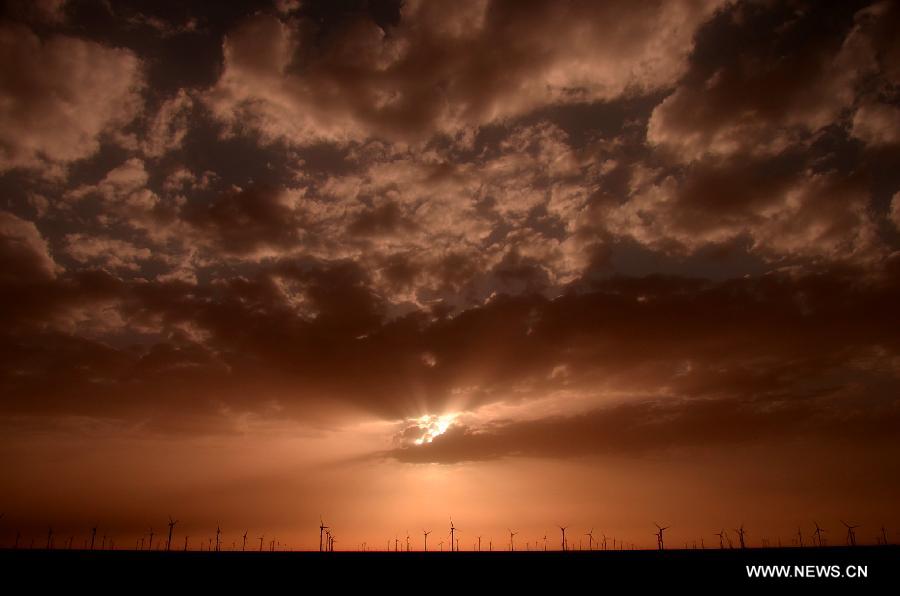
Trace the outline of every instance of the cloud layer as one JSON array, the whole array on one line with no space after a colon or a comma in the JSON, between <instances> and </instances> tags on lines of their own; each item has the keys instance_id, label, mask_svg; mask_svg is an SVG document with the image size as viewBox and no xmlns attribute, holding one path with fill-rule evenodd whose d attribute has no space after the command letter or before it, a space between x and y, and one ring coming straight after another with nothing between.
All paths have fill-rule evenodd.
<instances>
[{"instance_id":1,"label":"cloud layer","mask_svg":"<svg viewBox=\"0 0 900 596\"><path fill-rule=\"evenodd\" d=\"M53 19L22 9L0 23L0 126L2 349L0 413L9 421L107 420L148 432L216 434L253 420L284 420L309 425L376 419L399 425L396 449L372 451L404 461L461 461L520 455L557 458L727 443L723 429L741 419L757 440L785 436L790 418L809 435L837 442L884 436L885 421L895 420L898 379L898 175L898 58L895 2L847 3L832 11L813 3L685 2L529 3L484 0L449 6L430 2L260 5L252 10L168 11L122 5L87 15L78 5L51 4ZM409 445L404 432L417 418L457 413L454 424L427 445ZM180 44L199 50L176 65L165 51Z\"/></svg>"}]
</instances>

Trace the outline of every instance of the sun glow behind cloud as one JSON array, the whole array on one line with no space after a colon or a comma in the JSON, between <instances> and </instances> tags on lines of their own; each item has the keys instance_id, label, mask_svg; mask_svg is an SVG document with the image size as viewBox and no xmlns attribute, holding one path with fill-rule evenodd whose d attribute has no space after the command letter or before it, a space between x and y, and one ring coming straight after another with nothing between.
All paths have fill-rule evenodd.
<instances>
[{"instance_id":1,"label":"sun glow behind cloud","mask_svg":"<svg viewBox=\"0 0 900 596\"><path fill-rule=\"evenodd\" d=\"M457 416L457 414L447 414L442 416L432 415L426 415L414 420L418 427L422 431L422 435L412 441L416 445L422 445L426 443L431 443L435 437L442 435L451 425Z\"/></svg>"}]
</instances>

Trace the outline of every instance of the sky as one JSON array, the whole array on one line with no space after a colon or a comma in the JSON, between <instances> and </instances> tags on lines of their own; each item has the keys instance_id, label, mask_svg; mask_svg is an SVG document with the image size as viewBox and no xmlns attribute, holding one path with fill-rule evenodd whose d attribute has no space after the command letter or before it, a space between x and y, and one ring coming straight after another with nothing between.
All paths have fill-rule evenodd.
<instances>
[{"instance_id":1,"label":"sky","mask_svg":"<svg viewBox=\"0 0 900 596\"><path fill-rule=\"evenodd\" d=\"M587 534L655 548L655 523L668 526L667 545L718 545L717 532L745 525L749 544L790 544L820 523L832 544L844 542L843 520L859 524L858 541L874 542L883 524L900 539L900 7L897 2L730 1L310 0L213 3L196 1L6 0L0 20L0 431L0 540L85 539L91 526L123 548L178 518L176 537L195 548L221 525L224 546L263 539L285 548L318 549L320 515L334 530L337 548L384 548L395 539L447 549L450 516L460 531L460 548L508 548L511 528L518 548L558 547L560 526L567 526L572 547Z\"/></svg>"}]
</instances>

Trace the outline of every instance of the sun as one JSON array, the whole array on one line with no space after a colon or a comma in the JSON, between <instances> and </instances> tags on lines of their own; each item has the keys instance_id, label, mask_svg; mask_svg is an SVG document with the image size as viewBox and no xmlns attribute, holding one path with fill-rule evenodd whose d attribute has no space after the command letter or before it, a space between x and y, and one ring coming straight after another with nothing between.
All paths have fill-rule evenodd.
<instances>
[{"instance_id":1,"label":"sun","mask_svg":"<svg viewBox=\"0 0 900 596\"><path fill-rule=\"evenodd\" d=\"M431 443L433 439L445 433L452 424L458 414L446 414L444 415L425 415L415 420L419 428L422 432L422 435L413 441L415 445L422 445L427 443Z\"/></svg>"}]
</instances>

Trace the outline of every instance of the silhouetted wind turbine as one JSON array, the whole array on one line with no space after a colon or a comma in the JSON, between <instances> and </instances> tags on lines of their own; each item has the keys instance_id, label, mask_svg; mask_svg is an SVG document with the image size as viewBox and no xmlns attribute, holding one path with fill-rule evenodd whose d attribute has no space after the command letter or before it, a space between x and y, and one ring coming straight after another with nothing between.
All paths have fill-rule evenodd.
<instances>
[{"instance_id":1,"label":"silhouetted wind turbine","mask_svg":"<svg viewBox=\"0 0 900 596\"><path fill-rule=\"evenodd\" d=\"M820 527L817 522L814 522L816 529L814 533L818 542L819 546L822 547L823 545L822 535L826 531Z\"/></svg>"},{"instance_id":2,"label":"silhouetted wind turbine","mask_svg":"<svg viewBox=\"0 0 900 596\"><path fill-rule=\"evenodd\" d=\"M452 519L452 515L450 518L450 525L451 551L453 551L455 547L455 533L457 530L454 525Z\"/></svg>"},{"instance_id":3,"label":"silhouetted wind turbine","mask_svg":"<svg viewBox=\"0 0 900 596\"><path fill-rule=\"evenodd\" d=\"M188 549L188 542L189 536L185 536L184 543L184 549L182 549L186 552Z\"/></svg>"},{"instance_id":4,"label":"silhouetted wind turbine","mask_svg":"<svg viewBox=\"0 0 900 596\"><path fill-rule=\"evenodd\" d=\"M216 534L215 541L215 551L218 552L220 551L220 540L221 530L219 525L217 524Z\"/></svg>"},{"instance_id":5,"label":"silhouetted wind turbine","mask_svg":"<svg viewBox=\"0 0 900 596\"><path fill-rule=\"evenodd\" d=\"M149 536L148 551L153 549L152 548L152 542L154 534L153 530L151 527L149 530Z\"/></svg>"},{"instance_id":6,"label":"silhouetted wind turbine","mask_svg":"<svg viewBox=\"0 0 900 596\"><path fill-rule=\"evenodd\" d=\"M478 535L480 536L477 536L477 548L478 552L481 552L481 540L482 536Z\"/></svg>"},{"instance_id":7,"label":"silhouetted wind turbine","mask_svg":"<svg viewBox=\"0 0 900 596\"><path fill-rule=\"evenodd\" d=\"M92 527L91 532L90 547L90 551L94 549L94 543L96 535L97 529L97 524L96 524Z\"/></svg>"},{"instance_id":8,"label":"silhouetted wind turbine","mask_svg":"<svg viewBox=\"0 0 900 596\"><path fill-rule=\"evenodd\" d=\"M168 529L168 539L166 545L166 552L170 551L171 543L173 535L173 531L174 527L178 522L178 520L173 520L171 516L169 516Z\"/></svg>"},{"instance_id":9,"label":"silhouetted wind turbine","mask_svg":"<svg viewBox=\"0 0 900 596\"><path fill-rule=\"evenodd\" d=\"M664 530L669 529L669 526L663 527L658 524L656 522L655 525L658 529L657 535L658 545L658 550L664 550Z\"/></svg>"},{"instance_id":10,"label":"silhouetted wind turbine","mask_svg":"<svg viewBox=\"0 0 900 596\"><path fill-rule=\"evenodd\" d=\"M424 540L424 551L427 552L427 541L428 535L432 532L430 531L425 531L423 528Z\"/></svg>"},{"instance_id":11,"label":"silhouetted wind turbine","mask_svg":"<svg viewBox=\"0 0 900 596\"><path fill-rule=\"evenodd\" d=\"M321 552L323 549L323 532L328 529L329 529L329 527L325 525L323 520L321 516L320 517L320 527L319 525L320 532L320 536L319 551Z\"/></svg>"},{"instance_id":12,"label":"silhouetted wind turbine","mask_svg":"<svg viewBox=\"0 0 900 596\"><path fill-rule=\"evenodd\" d=\"M514 543L514 536L518 534L518 532L515 532L508 528L508 529L510 536L510 548L511 552L515 552Z\"/></svg>"},{"instance_id":13,"label":"silhouetted wind turbine","mask_svg":"<svg viewBox=\"0 0 900 596\"><path fill-rule=\"evenodd\" d=\"M724 540L725 532L723 528L722 531L716 534L719 538L720 545L720 549L724 549L725 548L724 544Z\"/></svg>"},{"instance_id":14,"label":"silhouetted wind turbine","mask_svg":"<svg viewBox=\"0 0 900 596\"><path fill-rule=\"evenodd\" d=\"M263 543L265 535L263 535L259 537L258 538L260 542L259 552L262 552L263 550Z\"/></svg>"},{"instance_id":15,"label":"silhouetted wind turbine","mask_svg":"<svg viewBox=\"0 0 900 596\"><path fill-rule=\"evenodd\" d=\"M565 551L567 550L567 543L565 533L565 532L567 528L568 527L558 526L561 531L562 537L561 542L562 550Z\"/></svg>"},{"instance_id":16,"label":"silhouetted wind turbine","mask_svg":"<svg viewBox=\"0 0 900 596\"><path fill-rule=\"evenodd\" d=\"M242 536L242 552L246 550L246 546L248 531L245 531Z\"/></svg>"},{"instance_id":17,"label":"silhouetted wind turbine","mask_svg":"<svg viewBox=\"0 0 900 596\"><path fill-rule=\"evenodd\" d=\"M740 546L741 549L745 549L746 547L744 538L745 534L744 528L742 523L739 528L733 530L738 534Z\"/></svg>"},{"instance_id":18,"label":"silhouetted wind turbine","mask_svg":"<svg viewBox=\"0 0 900 596\"><path fill-rule=\"evenodd\" d=\"M841 519L841 523L847 527L847 542L848 546L856 546L856 536L854 530L861 525L852 525L845 522Z\"/></svg>"},{"instance_id":19,"label":"silhouetted wind turbine","mask_svg":"<svg viewBox=\"0 0 900 596\"><path fill-rule=\"evenodd\" d=\"M593 550L593 529L591 528L589 532L584 535L588 537L589 537L589 550Z\"/></svg>"}]
</instances>

